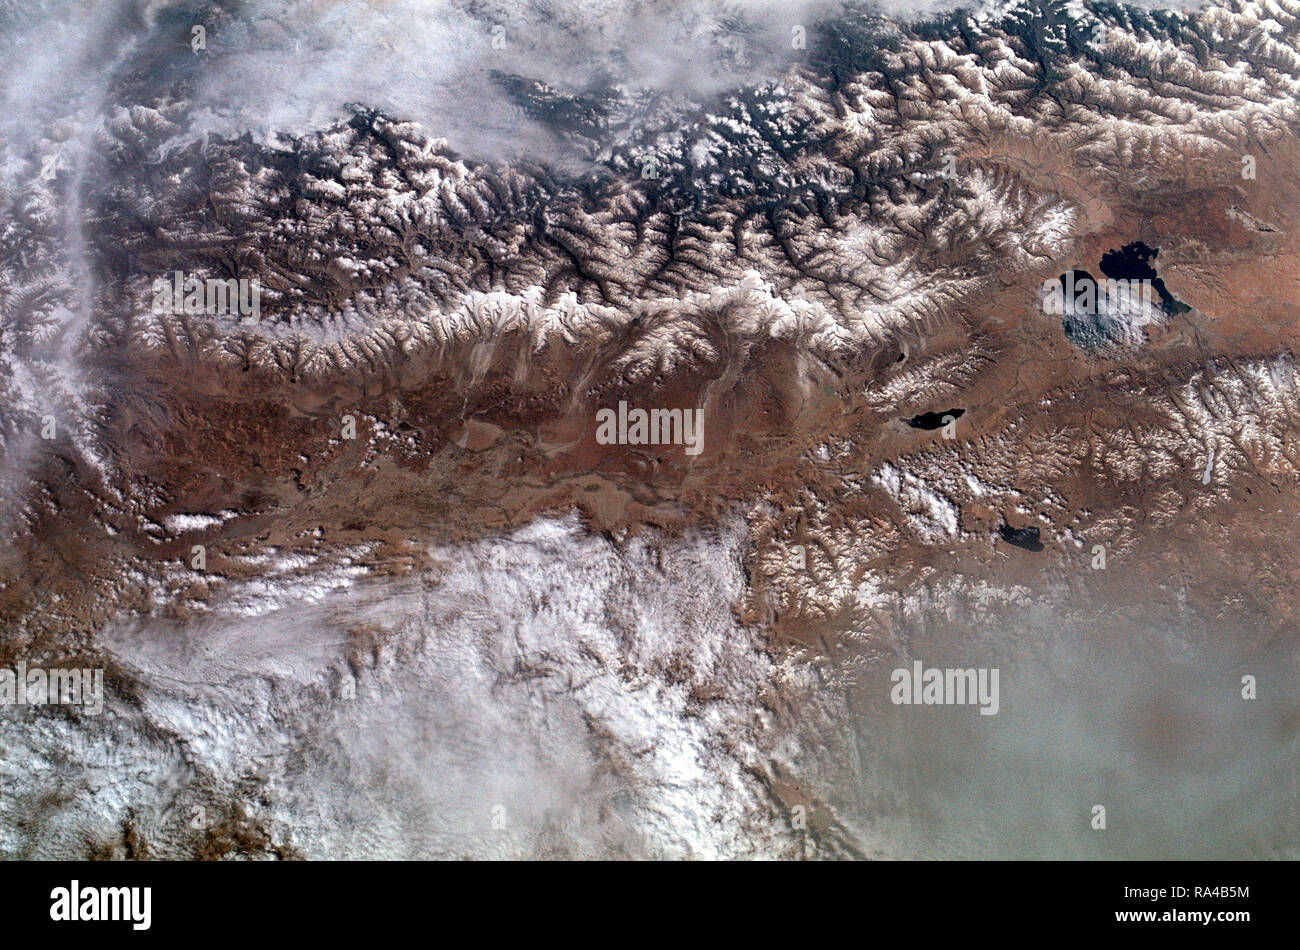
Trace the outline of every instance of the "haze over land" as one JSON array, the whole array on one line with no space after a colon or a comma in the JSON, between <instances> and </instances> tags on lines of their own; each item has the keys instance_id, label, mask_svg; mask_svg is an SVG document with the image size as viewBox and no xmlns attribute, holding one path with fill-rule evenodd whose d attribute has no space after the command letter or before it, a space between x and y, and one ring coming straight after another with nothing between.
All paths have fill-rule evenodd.
<instances>
[{"instance_id":1,"label":"haze over land","mask_svg":"<svg viewBox=\"0 0 1300 950\"><path fill-rule=\"evenodd\" d=\"M1012 2L974 8L708 3L65 3L0 6L0 525L0 665L104 667L109 691L102 716L63 706L0 708L0 853L28 857L1297 857L1297 531L1300 437L1294 350L1300 316L1300 4L1237 2L1176 9L1103 3ZM925 667L999 669L1000 707L895 705L890 672ZM598 414L622 404L702 419L700 442L598 438ZM158 308L155 282L255 281L257 314ZM1068 276L1148 280L1156 292L1139 307L1043 304Z\"/></svg>"}]
</instances>

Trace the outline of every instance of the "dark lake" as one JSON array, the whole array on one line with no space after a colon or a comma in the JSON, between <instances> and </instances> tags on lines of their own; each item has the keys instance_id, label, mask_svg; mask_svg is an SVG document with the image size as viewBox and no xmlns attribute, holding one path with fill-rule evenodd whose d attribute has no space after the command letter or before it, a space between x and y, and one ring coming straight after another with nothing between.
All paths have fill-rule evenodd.
<instances>
[{"instance_id":1,"label":"dark lake","mask_svg":"<svg viewBox=\"0 0 1300 950\"><path fill-rule=\"evenodd\" d=\"M1029 551L1036 552L1043 551L1044 547L1040 540L1040 530L1036 527L1016 529L1004 523L999 526L999 533L1004 540L1011 544Z\"/></svg>"},{"instance_id":2,"label":"dark lake","mask_svg":"<svg viewBox=\"0 0 1300 950\"><path fill-rule=\"evenodd\" d=\"M1118 249L1109 251L1102 256L1099 266L1106 277L1115 280L1150 280L1152 287L1159 296L1166 314L1173 315L1190 311L1190 307L1174 298L1158 275L1153 263L1159 252L1159 248L1152 248L1139 240Z\"/></svg>"},{"instance_id":3,"label":"dark lake","mask_svg":"<svg viewBox=\"0 0 1300 950\"><path fill-rule=\"evenodd\" d=\"M964 415L965 410L961 408L955 408L944 411L936 412L926 412L910 418L906 420L907 425L915 429L932 430L940 428L944 424L943 420L947 416L951 416L955 419Z\"/></svg>"}]
</instances>

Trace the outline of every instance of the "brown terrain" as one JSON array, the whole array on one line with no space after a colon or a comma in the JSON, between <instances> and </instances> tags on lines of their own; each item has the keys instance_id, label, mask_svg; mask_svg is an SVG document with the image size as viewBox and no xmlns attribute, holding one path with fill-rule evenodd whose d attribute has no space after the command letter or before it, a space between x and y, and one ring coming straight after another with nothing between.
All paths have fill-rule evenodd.
<instances>
[{"instance_id":1,"label":"brown terrain","mask_svg":"<svg viewBox=\"0 0 1300 950\"><path fill-rule=\"evenodd\" d=\"M831 137L788 163L810 180L837 182L829 197L793 183L777 200L719 199L692 217L668 185L632 177L596 188L551 181L543 171L472 167L408 126L370 116L298 143L312 161L235 142L169 156L167 196L129 161L182 115L151 99L105 151L110 179L88 198L102 320L80 362L97 398L89 426L102 468L74 443L71 424L36 446L10 510L13 538L0 555L0 662L69 662L96 654L96 632L121 615L192 619L234 582L257 577L266 550L319 566L351 558L371 576L439 575L430 547L496 536L545 515L578 510L587 528L619 544L740 515L748 527L745 595L729 606L740 622L771 632L772 651L808 662L853 711L885 715L880 673L913 657L976 650L982 630L1012 630L1026 612L1043 611L1061 638L1119 658L1171 651L1165 630L1187 651L1214 644L1230 678L1266 658L1283 679L1295 673L1300 503L1300 400L1293 355L1300 338L1300 138L1296 137L1295 58L1275 67L1272 110L1244 116L1194 97L1195 131L1178 109L1176 83L1132 66L1128 78L1150 101L1118 104L1060 78L1062 104L1027 103L1025 89L991 80L999 56L964 49L956 66L918 37L881 63L846 74L806 66L788 75L798 117ZM1073 343L1039 301L1043 283L1077 267L1096 275L1102 256L1137 241L1159 250L1153 267L1185 310L1138 329L1138 340L1095 350ZM267 286L265 325L249 330L222 318L149 316L142 287L172 269L257 277ZM596 411L619 404L702 411L704 449L597 444ZM1154 755L1194 740L1183 710L1151 707L1130 720L1135 740ZM373 203L404 192L441 202L443 218L383 228ZM798 776L776 773L771 793L786 806L808 805L816 828L834 837L837 818ZM266 851L281 847L235 818L196 849ZM368 294L382 318L317 332L312 321ZM1267 722L1277 742L1295 742L1300 714L1286 707ZM961 409L951 430L912 428L907 418ZM998 647L1048 655L1060 645L1023 634ZM1001 527L1038 530L1041 551L1008 544ZM358 652L376 651L385 632L356 628ZM499 316L538 287L529 319ZM196 527L167 527L169 517L211 516ZM938 173L945 154L955 158L955 180ZM129 674L117 670L114 688L131 694ZM1214 85L1210 66L1186 81ZM870 101L878 125L859 131ZM1045 222L1067 213L1060 235Z\"/></svg>"}]
</instances>

